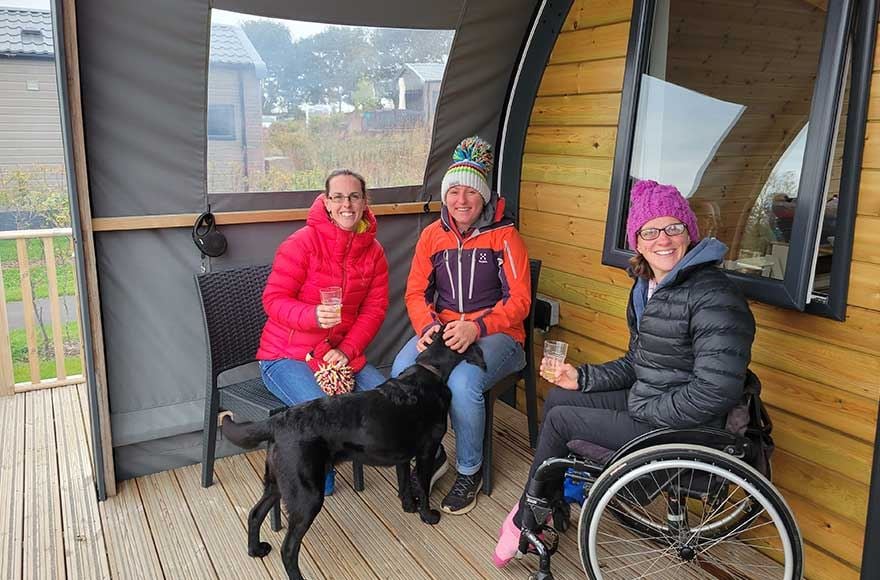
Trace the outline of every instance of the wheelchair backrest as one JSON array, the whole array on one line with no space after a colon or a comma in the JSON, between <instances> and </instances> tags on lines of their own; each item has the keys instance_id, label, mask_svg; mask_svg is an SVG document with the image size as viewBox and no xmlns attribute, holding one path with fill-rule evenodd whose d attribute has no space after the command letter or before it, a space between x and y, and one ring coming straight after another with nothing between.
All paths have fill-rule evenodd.
<instances>
[{"instance_id":1,"label":"wheelchair backrest","mask_svg":"<svg viewBox=\"0 0 880 580\"><path fill-rule=\"evenodd\" d=\"M682 429L663 428L654 430L632 440L613 454L605 464L610 465L625 456L637 450L661 444L680 444L699 445L723 451L742 460L757 470L769 480L772 476L770 458L775 447L772 437L772 422L760 398L761 384L757 376L749 370L747 376L742 399L738 405L729 413L726 428L698 427Z\"/></svg>"}]
</instances>

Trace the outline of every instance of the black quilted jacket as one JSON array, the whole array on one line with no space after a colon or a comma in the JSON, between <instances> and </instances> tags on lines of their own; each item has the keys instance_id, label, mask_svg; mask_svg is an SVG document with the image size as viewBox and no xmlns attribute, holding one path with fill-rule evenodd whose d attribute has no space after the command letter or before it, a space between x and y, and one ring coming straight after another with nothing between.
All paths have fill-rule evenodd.
<instances>
[{"instance_id":1,"label":"black quilted jacket","mask_svg":"<svg viewBox=\"0 0 880 580\"><path fill-rule=\"evenodd\" d=\"M660 285L645 307L641 320L637 325L632 291L627 310L630 339L629 351L620 359L599 365L586 365L578 369L581 389L588 392L630 389L628 400L630 416L654 426L680 428L702 425L723 426L728 411L738 403L741 397L755 332L754 318L744 297L713 261L690 265L668 275L674 277Z\"/></svg>"}]
</instances>

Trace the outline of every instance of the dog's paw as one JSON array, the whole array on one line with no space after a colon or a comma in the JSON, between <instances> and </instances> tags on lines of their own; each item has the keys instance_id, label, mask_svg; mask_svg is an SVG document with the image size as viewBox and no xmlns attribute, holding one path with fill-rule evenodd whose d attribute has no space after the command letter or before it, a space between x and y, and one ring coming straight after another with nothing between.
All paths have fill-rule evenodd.
<instances>
[{"instance_id":1,"label":"dog's paw","mask_svg":"<svg viewBox=\"0 0 880 580\"><path fill-rule=\"evenodd\" d=\"M266 542L260 542L258 546L254 549L249 549L248 552L249 556L258 558L262 558L269 554L272 549L271 545Z\"/></svg>"},{"instance_id":2,"label":"dog's paw","mask_svg":"<svg viewBox=\"0 0 880 580\"><path fill-rule=\"evenodd\" d=\"M429 510L420 513L421 520L425 523L432 525L437 524L441 518L441 513L437 510Z\"/></svg>"},{"instance_id":3,"label":"dog's paw","mask_svg":"<svg viewBox=\"0 0 880 580\"><path fill-rule=\"evenodd\" d=\"M407 513L415 513L418 509L417 501L415 499L411 494L407 494L407 495L401 498L401 503L403 511Z\"/></svg>"}]
</instances>

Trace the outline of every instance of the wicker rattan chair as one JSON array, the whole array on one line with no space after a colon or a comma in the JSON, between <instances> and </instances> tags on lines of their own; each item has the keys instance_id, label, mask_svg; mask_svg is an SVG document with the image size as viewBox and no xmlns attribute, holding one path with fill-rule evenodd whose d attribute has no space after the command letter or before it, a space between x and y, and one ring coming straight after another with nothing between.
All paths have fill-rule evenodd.
<instances>
[{"instance_id":1,"label":"wicker rattan chair","mask_svg":"<svg viewBox=\"0 0 880 580\"><path fill-rule=\"evenodd\" d=\"M262 305L262 294L272 266L260 265L195 275L201 303L208 348L208 378L206 388L202 468L202 487L209 487L213 481L218 415L221 409L231 411L237 421L259 421L286 409L286 405L267 390L260 377L220 387L216 384L219 374L254 361L262 330L267 318ZM354 463L354 487L359 491L363 490L363 470L360 464Z\"/></svg>"},{"instance_id":2,"label":"wicker rattan chair","mask_svg":"<svg viewBox=\"0 0 880 580\"><path fill-rule=\"evenodd\" d=\"M490 495L492 491L493 428L494 418L494 407L498 398L517 384L520 380L524 380L530 444L532 448L536 448L538 433L537 410L537 389L533 350L534 312L538 283L542 264L540 260L530 259L531 292L531 306L528 316L524 321L525 333L525 345L526 365L523 369L504 378L497 383L484 395L485 401L485 423L483 449L483 462L482 469L483 491L486 495Z\"/></svg>"}]
</instances>

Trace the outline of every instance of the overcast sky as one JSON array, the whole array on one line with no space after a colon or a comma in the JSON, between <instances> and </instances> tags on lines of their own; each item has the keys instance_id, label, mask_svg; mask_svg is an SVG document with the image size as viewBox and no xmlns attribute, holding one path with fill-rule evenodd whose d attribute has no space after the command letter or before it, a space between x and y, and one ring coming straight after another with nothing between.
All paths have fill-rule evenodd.
<instances>
[{"instance_id":1,"label":"overcast sky","mask_svg":"<svg viewBox=\"0 0 880 580\"><path fill-rule=\"evenodd\" d=\"M302 22L278 19L272 19L244 14L214 9L212 12L212 21L217 23L226 24L239 24L244 21L251 20L273 20L287 25L294 40L314 35L327 28L327 25L318 23Z\"/></svg>"}]
</instances>

